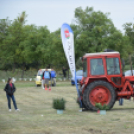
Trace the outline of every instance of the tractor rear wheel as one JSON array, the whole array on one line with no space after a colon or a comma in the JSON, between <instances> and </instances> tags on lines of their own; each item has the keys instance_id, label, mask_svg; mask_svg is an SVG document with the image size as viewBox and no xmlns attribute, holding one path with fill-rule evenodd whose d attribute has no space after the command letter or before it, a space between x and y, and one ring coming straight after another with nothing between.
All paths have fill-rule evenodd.
<instances>
[{"instance_id":1,"label":"tractor rear wheel","mask_svg":"<svg viewBox=\"0 0 134 134\"><path fill-rule=\"evenodd\" d=\"M83 101L84 105L88 108L86 109L97 110L96 106L95 108L95 103L101 103L103 105L105 104L109 106L110 110L112 108L115 102L116 98L116 94L114 88L113 89L112 85L105 81L95 81L91 83L86 87L85 91L84 89L83 97Z\"/></svg>"}]
</instances>

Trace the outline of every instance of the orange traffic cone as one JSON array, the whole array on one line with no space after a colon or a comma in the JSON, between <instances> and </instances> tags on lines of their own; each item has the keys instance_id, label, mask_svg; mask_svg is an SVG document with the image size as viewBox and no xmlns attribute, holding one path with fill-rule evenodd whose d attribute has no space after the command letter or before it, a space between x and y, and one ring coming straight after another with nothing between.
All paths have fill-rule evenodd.
<instances>
[{"instance_id":1,"label":"orange traffic cone","mask_svg":"<svg viewBox=\"0 0 134 134\"><path fill-rule=\"evenodd\" d=\"M49 91L51 91L51 87L49 85Z\"/></svg>"},{"instance_id":2,"label":"orange traffic cone","mask_svg":"<svg viewBox=\"0 0 134 134\"><path fill-rule=\"evenodd\" d=\"M45 86L45 90L48 90L46 84Z\"/></svg>"},{"instance_id":3,"label":"orange traffic cone","mask_svg":"<svg viewBox=\"0 0 134 134\"><path fill-rule=\"evenodd\" d=\"M97 110L97 113L100 113L100 110Z\"/></svg>"}]
</instances>

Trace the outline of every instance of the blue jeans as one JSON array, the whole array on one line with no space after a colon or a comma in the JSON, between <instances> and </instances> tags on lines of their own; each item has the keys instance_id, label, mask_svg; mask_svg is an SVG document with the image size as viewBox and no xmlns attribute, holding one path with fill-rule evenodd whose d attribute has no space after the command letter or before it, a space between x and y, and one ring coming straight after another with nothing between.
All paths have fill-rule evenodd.
<instances>
[{"instance_id":1,"label":"blue jeans","mask_svg":"<svg viewBox=\"0 0 134 134\"><path fill-rule=\"evenodd\" d=\"M14 106L15 109L17 109L17 106L14 95L11 95L11 96L7 94L6 94L8 102L8 108L11 109L11 99L12 99Z\"/></svg>"},{"instance_id":2,"label":"blue jeans","mask_svg":"<svg viewBox=\"0 0 134 134\"><path fill-rule=\"evenodd\" d=\"M123 105L123 98L120 98L119 101L119 105Z\"/></svg>"}]
</instances>

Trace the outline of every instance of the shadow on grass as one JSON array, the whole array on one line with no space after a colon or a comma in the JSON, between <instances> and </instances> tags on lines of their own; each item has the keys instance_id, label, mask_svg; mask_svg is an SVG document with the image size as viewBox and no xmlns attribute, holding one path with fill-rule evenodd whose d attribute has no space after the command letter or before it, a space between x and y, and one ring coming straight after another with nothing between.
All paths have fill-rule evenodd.
<instances>
[{"instance_id":1,"label":"shadow on grass","mask_svg":"<svg viewBox=\"0 0 134 134\"><path fill-rule=\"evenodd\" d=\"M134 111L134 108L125 108L121 107L123 108L116 108L108 110L106 111L129 111L127 110L131 111ZM98 111L92 110L82 109L82 112L96 112Z\"/></svg>"},{"instance_id":2,"label":"shadow on grass","mask_svg":"<svg viewBox=\"0 0 134 134\"><path fill-rule=\"evenodd\" d=\"M123 111L127 110L132 111L133 110L134 112L134 108L125 108L121 107L123 108L115 108L107 111Z\"/></svg>"}]
</instances>

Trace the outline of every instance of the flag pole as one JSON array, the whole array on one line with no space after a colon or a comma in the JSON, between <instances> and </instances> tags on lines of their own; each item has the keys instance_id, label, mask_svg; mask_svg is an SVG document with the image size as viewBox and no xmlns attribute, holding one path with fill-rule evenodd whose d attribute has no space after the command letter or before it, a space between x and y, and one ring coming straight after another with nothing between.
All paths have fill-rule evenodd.
<instances>
[{"instance_id":1,"label":"flag pole","mask_svg":"<svg viewBox=\"0 0 134 134\"><path fill-rule=\"evenodd\" d=\"M78 87L76 75L76 69L75 71L75 83L78 96L78 97L80 104L80 108L82 108L82 104L80 94Z\"/></svg>"}]
</instances>

